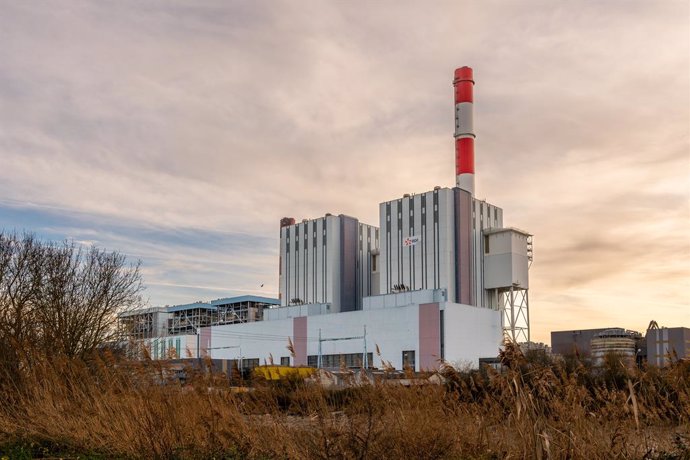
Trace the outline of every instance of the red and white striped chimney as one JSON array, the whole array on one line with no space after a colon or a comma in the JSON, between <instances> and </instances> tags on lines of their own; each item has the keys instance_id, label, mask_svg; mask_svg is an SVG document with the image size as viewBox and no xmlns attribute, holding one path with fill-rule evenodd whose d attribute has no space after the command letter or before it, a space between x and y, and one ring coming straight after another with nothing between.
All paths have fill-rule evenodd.
<instances>
[{"instance_id":1,"label":"red and white striped chimney","mask_svg":"<svg viewBox=\"0 0 690 460\"><path fill-rule=\"evenodd\" d=\"M453 83L455 96L455 133L456 173L456 186L474 195L474 141L475 137L473 125L473 88L474 84L472 68L465 66L455 70Z\"/></svg>"}]
</instances>

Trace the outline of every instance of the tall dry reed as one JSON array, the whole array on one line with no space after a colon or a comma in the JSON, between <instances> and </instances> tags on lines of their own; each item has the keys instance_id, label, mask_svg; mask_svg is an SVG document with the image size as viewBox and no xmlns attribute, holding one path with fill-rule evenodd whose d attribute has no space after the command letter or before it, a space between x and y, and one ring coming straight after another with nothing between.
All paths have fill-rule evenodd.
<instances>
[{"instance_id":1,"label":"tall dry reed","mask_svg":"<svg viewBox=\"0 0 690 460\"><path fill-rule=\"evenodd\" d=\"M256 383L251 392L237 393L219 376L191 370L188 385L180 385L165 366L152 361L132 362L102 354L87 362L59 359L37 361L23 369L22 384L0 383L0 452L27 456L79 454L105 458L282 458L286 459L443 458L657 458L690 458L690 364L680 362L666 370L633 370L615 366L595 371L581 363L570 367L560 363L529 361L509 343L502 355L506 371L460 372L446 366L443 373L447 384L402 386L381 380L334 391L301 382Z\"/></svg>"}]
</instances>

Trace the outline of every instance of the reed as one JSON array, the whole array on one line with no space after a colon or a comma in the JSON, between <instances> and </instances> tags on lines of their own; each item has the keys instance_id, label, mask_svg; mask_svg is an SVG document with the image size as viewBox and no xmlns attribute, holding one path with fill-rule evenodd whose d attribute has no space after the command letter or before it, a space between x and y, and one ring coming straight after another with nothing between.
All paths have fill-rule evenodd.
<instances>
[{"instance_id":1,"label":"reed","mask_svg":"<svg viewBox=\"0 0 690 460\"><path fill-rule=\"evenodd\" d=\"M500 458L575 459L619 458L642 459L690 458L690 364L681 361L666 369L631 369L615 366L593 371L583 363L567 363L526 359L517 347L507 344L502 356L506 371L460 371L444 365L445 385L416 385L405 387L380 380L335 391L297 380L277 383L255 382L252 391L238 394L220 376L189 370L191 378L184 386L174 380L165 365L154 361L132 361L103 354L84 360L57 358L34 359L31 366L23 366L21 379L3 379L0 385L0 454L12 458L63 456L99 458L359 459L398 458L431 459L453 458L488 459Z\"/></svg>"}]
</instances>

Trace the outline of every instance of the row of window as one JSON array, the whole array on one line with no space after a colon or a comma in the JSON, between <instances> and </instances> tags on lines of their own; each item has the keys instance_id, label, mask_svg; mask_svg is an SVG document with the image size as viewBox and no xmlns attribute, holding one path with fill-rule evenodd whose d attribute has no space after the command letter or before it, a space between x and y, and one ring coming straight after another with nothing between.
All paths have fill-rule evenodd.
<instances>
[{"instance_id":1,"label":"row of window","mask_svg":"<svg viewBox=\"0 0 690 460\"><path fill-rule=\"evenodd\" d=\"M349 354L333 354L321 356L321 367L328 369L351 368L359 368L363 367L363 353L351 353ZM181 339L172 339L155 341L151 345L152 349L153 359L174 359L180 357L181 345ZM229 367L235 369L240 369L251 370L260 365L260 358L244 358L241 360L229 359ZM416 361L416 355L414 350L402 351L402 365L403 369L415 369ZM307 364L311 367L318 367L318 355L309 355ZM290 366L290 356L280 358L280 365L285 366ZM367 353L368 368L373 368L373 353Z\"/></svg>"},{"instance_id":2,"label":"row of window","mask_svg":"<svg viewBox=\"0 0 690 460\"><path fill-rule=\"evenodd\" d=\"M340 354L322 355L322 368L337 369L342 367L349 368L362 368L363 353L351 353L349 354ZM402 365L403 369L415 369L416 361L416 352L413 350L402 351ZM246 358L242 360L242 369L250 369L259 366L259 358ZM318 355L309 355L307 365L311 367L318 367ZM280 366L290 366L290 356L280 357ZM373 367L373 354L368 352L367 357L369 368ZM230 360L230 366L233 368L238 368L238 360Z\"/></svg>"},{"instance_id":3,"label":"row of window","mask_svg":"<svg viewBox=\"0 0 690 460\"><path fill-rule=\"evenodd\" d=\"M229 360L229 369L233 369L252 370L260 365L260 358L243 358L240 360L233 359Z\"/></svg>"},{"instance_id":4,"label":"row of window","mask_svg":"<svg viewBox=\"0 0 690 460\"><path fill-rule=\"evenodd\" d=\"M363 353L352 353L350 354L334 354L321 356L321 367L328 369L351 368L359 368L363 367ZM402 351L402 365L403 369L410 369L414 370L416 365L416 354L414 350ZM313 367L318 367L318 355L310 355L308 358L308 366ZM373 353L367 353L368 368L373 368ZM281 358L282 365L289 365L289 358ZM284 364L283 359L287 360Z\"/></svg>"},{"instance_id":5,"label":"row of window","mask_svg":"<svg viewBox=\"0 0 690 460\"><path fill-rule=\"evenodd\" d=\"M338 369L342 367L347 368L360 368L364 365L363 361L364 355L363 353L352 353L348 354L341 354L321 355L321 367L329 369ZM313 367L318 367L318 355L309 355L307 362L308 366ZM368 368L373 367L373 353L367 353Z\"/></svg>"}]
</instances>

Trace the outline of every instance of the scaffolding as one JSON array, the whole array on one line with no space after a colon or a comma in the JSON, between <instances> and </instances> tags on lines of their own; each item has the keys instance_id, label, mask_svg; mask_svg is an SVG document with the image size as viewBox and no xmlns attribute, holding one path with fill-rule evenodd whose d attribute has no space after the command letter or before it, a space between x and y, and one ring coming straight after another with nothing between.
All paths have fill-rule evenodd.
<instances>
[{"instance_id":1,"label":"scaffolding","mask_svg":"<svg viewBox=\"0 0 690 460\"><path fill-rule=\"evenodd\" d=\"M484 230L484 245L482 253L484 257L483 280L487 296L487 306L500 310L503 333L505 338L515 343L530 343L529 288L529 270L534 258L533 241L533 236L521 230L512 228L497 228Z\"/></svg>"},{"instance_id":2,"label":"scaffolding","mask_svg":"<svg viewBox=\"0 0 690 460\"><path fill-rule=\"evenodd\" d=\"M514 285L509 288L497 290L498 294L500 309L503 312L502 317L504 336L515 343L530 343L529 301L528 289L521 289L518 285Z\"/></svg>"},{"instance_id":3,"label":"scaffolding","mask_svg":"<svg viewBox=\"0 0 690 460\"><path fill-rule=\"evenodd\" d=\"M121 337L125 337L131 339L145 339L157 337L161 332L160 328L161 320L161 315L166 313L164 308L150 308L148 309L122 313L118 317L118 327Z\"/></svg>"},{"instance_id":4,"label":"scaffolding","mask_svg":"<svg viewBox=\"0 0 690 460\"><path fill-rule=\"evenodd\" d=\"M269 304L248 300L247 301L233 302L216 304L217 310L217 318L214 325L234 324L258 321L263 320L263 309Z\"/></svg>"},{"instance_id":5,"label":"scaffolding","mask_svg":"<svg viewBox=\"0 0 690 460\"><path fill-rule=\"evenodd\" d=\"M200 302L193 304L177 306L170 309L170 317L168 321L168 335L189 334L195 334L198 328L259 321L263 320L263 308L268 308L272 304L257 300L247 299L236 301L232 299L222 299L209 303Z\"/></svg>"},{"instance_id":6,"label":"scaffolding","mask_svg":"<svg viewBox=\"0 0 690 460\"><path fill-rule=\"evenodd\" d=\"M217 316L217 312L215 307L211 305L193 305L188 308L181 308L171 312L171 316L168 320L168 335L197 334L197 330L202 327L208 327L214 325Z\"/></svg>"}]
</instances>

